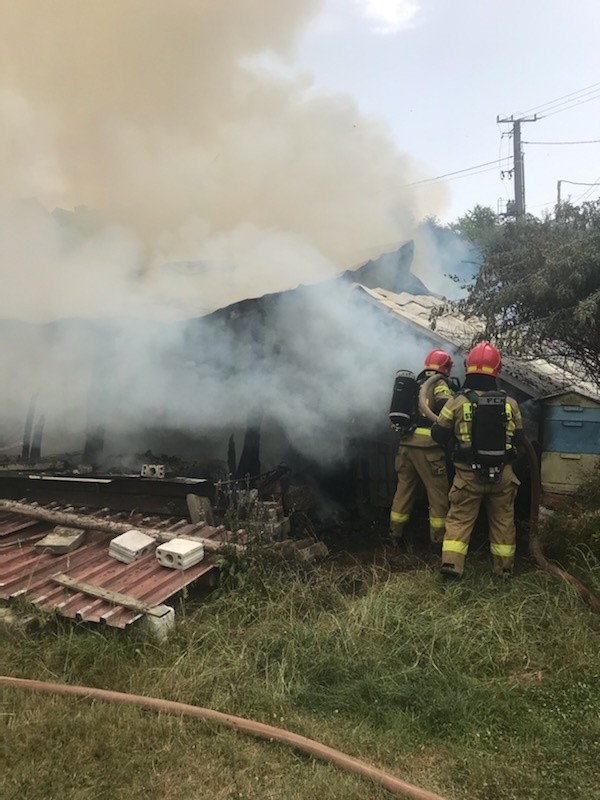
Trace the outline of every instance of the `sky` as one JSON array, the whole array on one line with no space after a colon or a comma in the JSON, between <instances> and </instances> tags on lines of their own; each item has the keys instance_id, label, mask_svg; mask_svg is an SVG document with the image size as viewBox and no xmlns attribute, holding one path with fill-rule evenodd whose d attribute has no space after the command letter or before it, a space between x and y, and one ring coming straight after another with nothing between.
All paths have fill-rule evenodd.
<instances>
[{"instance_id":1,"label":"sky","mask_svg":"<svg viewBox=\"0 0 600 800\"><path fill-rule=\"evenodd\" d=\"M521 126L523 142L550 142L600 140L600 4L595 0L454 0L331 0L301 43L298 60L315 74L318 85L351 93L365 113L381 116L391 128L397 145L422 164L429 178L512 156L511 125L497 125L496 117L517 116L562 97L563 105L545 106L548 117ZM559 180L587 183L600 182L600 142L587 145L524 145L526 209L537 216L554 207ZM490 165L484 173L449 179L450 201L439 217L451 221L478 203L496 208L514 196L513 180L501 178L498 165ZM562 197L593 199L600 196L600 188L564 184L560 186ZM500 166L511 168L510 159Z\"/></svg>"},{"instance_id":2,"label":"sky","mask_svg":"<svg viewBox=\"0 0 600 800\"><path fill-rule=\"evenodd\" d=\"M49 320L79 313L174 318L197 315L239 300L322 280L419 235L419 223L429 216L450 222L479 203L497 209L514 195L509 172L512 146L508 125L498 125L495 118L540 109L548 115L523 126L527 210L540 214L554 205L557 181L600 182L600 144L544 145L526 143L600 140L600 50L596 43L600 11L598 0L484 0L237 0L87 0L0 0L0 281L0 315ZM444 254L420 243L414 269L433 291L443 291L434 278L444 272ZM598 188L563 184L562 196L597 198Z\"/></svg>"}]
</instances>

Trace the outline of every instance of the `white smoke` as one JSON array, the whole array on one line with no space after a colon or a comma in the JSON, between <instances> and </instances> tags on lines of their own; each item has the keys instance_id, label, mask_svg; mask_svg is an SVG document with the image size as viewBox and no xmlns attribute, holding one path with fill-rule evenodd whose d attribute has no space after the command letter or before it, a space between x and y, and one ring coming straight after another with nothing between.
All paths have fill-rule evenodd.
<instances>
[{"instance_id":1,"label":"white smoke","mask_svg":"<svg viewBox=\"0 0 600 800\"><path fill-rule=\"evenodd\" d=\"M4 68L0 91L1 198L6 202L34 196L46 209L86 207L99 215L98 229L114 243L114 228L126 233L127 247L104 268L84 262L91 249L71 249L60 233L42 223L37 244L43 251L50 244L49 264L38 259L40 271L51 271L66 289L59 298L44 293L42 305L31 296L32 311L20 306L18 314L36 318L43 304L45 319L76 313L119 312L95 301L61 264L75 261L101 288L99 300L117 283L122 303L133 274L146 283L134 304L147 295L149 313L158 314L163 283L158 268L166 261L214 261L211 280L200 281L195 293L185 281L180 293L187 310L196 293L195 311L243 298L249 280L229 280L226 298L218 272L230 236L234 258L245 231L276 243L263 246L277 253L252 281L255 296L344 268L384 243L409 238L414 220L439 209L445 191L435 188L416 199L406 185L419 175L410 158L399 151L383 123L364 117L350 97L315 92L311 75L287 76L251 64L252 58L267 52L291 60L295 41L323 5L319 0L262 0L230 4L181 0L166 4L160 0L59 0L44 9L34 0L4 1L0 43ZM10 210L11 239L30 251L32 219L25 213L22 228ZM300 240L305 253L316 253L318 266L293 264ZM15 262L0 254L0 276L15 270ZM10 224L2 213L2 229Z\"/></svg>"},{"instance_id":2,"label":"white smoke","mask_svg":"<svg viewBox=\"0 0 600 800\"><path fill-rule=\"evenodd\" d=\"M242 299L321 280L378 252L381 244L410 238L416 221L443 208L445 189L436 186L416 196L405 186L422 176L417 166L398 149L384 123L364 116L349 96L316 92L311 75L293 75L293 46L324 5L320 0L241 0L233 5L211 0L59 0L47 6L33 0L0 0L2 71L0 82L0 316L38 322L71 317L128 317L109 335L88 333L89 323L42 329L12 328L14 340L1 356L3 374L11 377L2 387L3 441L11 440L32 393L39 390L54 448L80 447L86 398L109 384L104 407L118 432L163 426L183 430L217 427L229 415L241 420L257 396L304 450L321 453L329 447L317 424L319 406L327 410L328 432L343 428L353 402L359 410L381 401L375 377L391 367L377 327L363 322L354 309L328 295L327 305L281 319L276 329L279 352L290 353L290 363L255 375L253 348L221 331L195 347L212 353L202 364L187 356L188 335L182 327L140 322L191 317ZM393 25L405 19L411 4L370 5L364 9ZM300 379L301 350L320 353L315 373ZM257 66L265 53L288 64L286 72ZM354 334L340 333L339 347L333 349L326 332L343 328ZM358 390L353 372L358 360L368 381ZM329 318L322 337L309 323ZM318 393L330 384L335 396Z\"/></svg>"}]
</instances>

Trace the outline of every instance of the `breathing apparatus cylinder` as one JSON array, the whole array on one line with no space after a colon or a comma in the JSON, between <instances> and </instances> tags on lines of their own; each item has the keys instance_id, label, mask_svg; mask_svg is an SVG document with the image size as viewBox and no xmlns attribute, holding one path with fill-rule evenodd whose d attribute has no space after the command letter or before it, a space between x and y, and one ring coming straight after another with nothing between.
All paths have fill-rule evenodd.
<instances>
[{"instance_id":1,"label":"breathing apparatus cylinder","mask_svg":"<svg viewBox=\"0 0 600 800\"><path fill-rule=\"evenodd\" d=\"M472 443L472 451L474 460L483 467L500 467L506 462L506 429L507 421L505 409L506 403L506 393L498 391L491 391L478 397L477 402L473 404Z\"/></svg>"},{"instance_id":2,"label":"breathing apparatus cylinder","mask_svg":"<svg viewBox=\"0 0 600 800\"><path fill-rule=\"evenodd\" d=\"M391 425L395 428L400 429L407 429L414 423L417 407L418 385L415 374L409 370L400 370L396 374L390 408L389 415Z\"/></svg>"}]
</instances>

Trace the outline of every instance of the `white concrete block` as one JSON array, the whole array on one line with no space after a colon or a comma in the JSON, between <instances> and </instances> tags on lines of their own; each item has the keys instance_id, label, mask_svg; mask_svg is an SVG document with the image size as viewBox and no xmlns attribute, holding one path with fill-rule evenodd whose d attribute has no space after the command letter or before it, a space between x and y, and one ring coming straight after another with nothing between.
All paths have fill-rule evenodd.
<instances>
[{"instance_id":1,"label":"white concrete block","mask_svg":"<svg viewBox=\"0 0 600 800\"><path fill-rule=\"evenodd\" d=\"M183 538L174 539L159 546L156 550L156 557L159 563L163 566L182 570L194 565L204 559L204 548L202 544L197 541Z\"/></svg>"},{"instance_id":2,"label":"white concrete block","mask_svg":"<svg viewBox=\"0 0 600 800\"><path fill-rule=\"evenodd\" d=\"M143 464L141 470L141 477L163 479L165 478L165 466L162 464Z\"/></svg>"},{"instance_id":3,"label":"white concrete block","mask_svg":"<svg viewBox=\"0 0 600 800\"><path fill-rule=\"evenodd\" d=\"M156 544L155 540L151 537L139 531L133 529L112 539L109 546L109 555L114 558L125 563L130 563L152 552Z\"/></svg>"}]
</instances>

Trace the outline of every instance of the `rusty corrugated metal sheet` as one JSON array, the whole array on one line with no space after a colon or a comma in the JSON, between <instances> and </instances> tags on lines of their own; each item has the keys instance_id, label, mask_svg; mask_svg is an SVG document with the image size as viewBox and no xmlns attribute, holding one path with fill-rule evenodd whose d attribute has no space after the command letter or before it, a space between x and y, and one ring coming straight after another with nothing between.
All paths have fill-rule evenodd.
<instances>
[{"instance_id":1,"label":"rusty corrugated metal sheet","mask_svg":"<svg viewBox=\"0 0 600 800\"><path fill-rule=\"evenodd\" d=\"M54 529L53 524L30 519L11 513L1 513L0 518L0 601L23 596L42 610L78 620L124 628L140 617L141 613L65 588L51 579L55 574L61 573L101 588L122 593L152 605L163 603L183 588L214 569L214 556L207 553L203 561L183 571L161 567L153 553L128 565L108 556L108 548L112 535L91 529L82 545L71 553L60 555L36 552L34 544ZM197 535L218 540L225 536L222 530L213 527L195 525L182 521L166 526L164 521L145 518L143 522L154 527L159 526L182 535ZM143 530L139 520L129 518L132 527ZM124 521L119 515L112 515L109 519Z\"/></svg>"}]
</instances>

